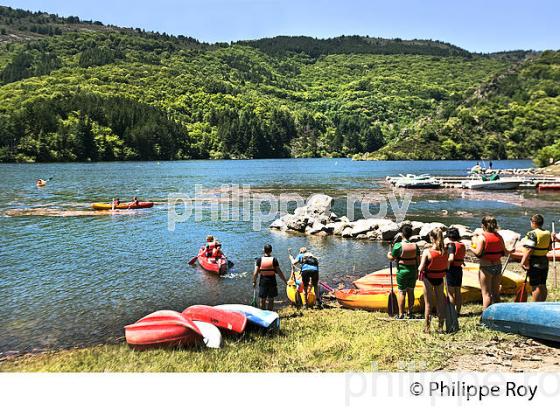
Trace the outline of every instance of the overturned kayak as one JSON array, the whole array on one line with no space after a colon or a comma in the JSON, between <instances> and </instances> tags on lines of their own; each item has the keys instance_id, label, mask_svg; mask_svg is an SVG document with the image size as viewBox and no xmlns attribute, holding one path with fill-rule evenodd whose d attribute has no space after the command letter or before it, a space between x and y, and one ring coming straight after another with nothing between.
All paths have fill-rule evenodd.
<instances>
[{"instance_id":1,"label":"overturned kayak","mask_svg":"<svg viewBox=\"0 0 560 410\"><path fill-rule=\"evenodd\" d=\"M150 208L154 206L154 202L139 202L138 204L130 203L122 203L118 205L114 205L114 209L137 209ZM110 203L93 203L92 208L96 210L113 210L113 205Z\"/></svg>"},{"instance_id":2,"label":"overturned kayak","mask_svg":"<svg viewBox=\"0 0 560 410\"><path fill-rule=\"evenodd\" d=\"M209 306L201 305L194 305L185 309L182 313L182 315L194 321L200 321L212 324L222 329L236 333L243 333L247 323L247 318L242 312L230 311Z\"/></svg>"},{"instance_id":3,"label":"overturned kayak","mask_svg":"<svg viewBox=\"0 0 560 410\"><path fill-rule=\"evenodd\" d=\"M556 342L560 342L560 302L556 302L542 303L538 302L536 303L504 303L494 304L487 308L483 313L481 321L484 325L491 329L509 333L514 333L533 338L552 341Z\"/></svg>"},{"instance_id":4,"label":"overturned kayak","mask_svg":"<svg viewBox=\"0 0 560 410\"><path fill-rule=\"evenodd\" d=\"M263 328L272 329L280 327L280 322L279 315L275 312L259 309L248 305L236 304L225 304L216 306L216 308L226 310L226 311L237 312L243 313L247 318L249 322Z\"/></svg>"},{"instance_id":5,"label":"overturned kayak","mask_svg":"<svg viewBox=\"0 0 560 410\"><path fill-rule=\"evenodd\" d=\"M214 325L210 323L199 321L192 321L196 325L203 337L203 341L206 347L211 348L217 349L221 348L222 344L222 336L220 330Z\"/></svg>"},{"instance_id":6,"label":"overturned kayak","mask_svg":"<svg viewBox=\"0 0 560 410\"><path fill-rule=\"evenodd\" d=\"M536 187L539 191L548 190L560 190L560 184L556 183L552 184L545 183L547 184L540 184Z\"/></svg>"},{"instance_id":7,"label":"overturned kayak","mask_svg":"<svg viewBox=\"0 0 560 410\"><path fill-rule=\"evenodd\" d=\"M338 301L343 307L357 309L383 311L387 311L388 304L389 290L374 290L352 289L343 289L335 291L335 296ZM414 292L414 310L419 311L424 303L420 300L423 296L423 289L416 288Z\"/></svg>"},{"instance_id":8,"label":"overturned kayak","mask_svg":"<svg viewBox=\"0 0 560 410\"><path fill-rule=\"evenodd\" d=\"M142 318L133 324L125 326L125 337L128 344L135 349L142 349L168 347L176 347L191 346L204 342L204 336L194 322L182 316L180 313L172 311L158 311Z\"/></svg>"},{"instance_id":9,"label":"overturned kayak","mask_svg":"<svg viewBox=\"0 0 560 410\"><path fill-rule=\"evenodd\" d=\"M218 258L211 257L207 257L205 248L204 247L200 249L197 258L197 260L201 267L206 271L220 275L225 275L228 271L228 261L226 256L222 256Z\"/></svg>"}]
</instances>

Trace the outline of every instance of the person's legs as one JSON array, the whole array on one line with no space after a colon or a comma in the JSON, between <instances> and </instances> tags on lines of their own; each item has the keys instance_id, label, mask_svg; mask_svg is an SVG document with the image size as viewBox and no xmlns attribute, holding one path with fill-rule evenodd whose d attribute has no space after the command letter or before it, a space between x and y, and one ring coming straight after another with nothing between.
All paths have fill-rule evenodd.
<instances>
[{"instance_id":1,"label":"person's legs","mask_svg":"<svg viewBox=\"0 0 560 410\"><path fill-rule=\"evenodd\" d=\"M312 284L314 289L316 301L316 303L318 307L322 307L322 300L319 285L319 273L320 272L316 271L312 273Z\"/></svg>"},{"instance_id":2,"label":"person's legs","mask_svg":"<svg viewBox=\"0 0 560 410\"><path fill-rule=\"evenodd\" d=\"M501 273L497 273L499 274L493 274L491 277L492 281L491 286L492 300L492 304L496 303L500 303L501 299L500 295L501 289L501 283L502 277Z\"/></svg>"},{"instance_id":3,"label":"person's legs","mask_svg":"<svg viewBox=\"0 0 560 410\"><path fill-rule=\"evenodd\" d=\"M259 298L259 305L261 309L265 310L266 308L266 300L268 299L264 298Z\"/></svg>"},{"instance_id":4,"label":"person's legs","mask_svg":"<svg viewBox=\"0 0 560 410\"><path fill-rule=\"evenodd\" d=\"M450 294L452 295L451 300L451 301L456 307L457 312L459 315L461 310L462 304L462 300L461 287L453 287L451 288L450 289Z\"/></svg>"},{"instance_id":5,"label":"person's legs","mask_svg":"<svg viewBox=\"0 0 560 410\"><path fill-rule=\"evenodd\" d=\"M310 284L311 278L311 273L308 271L302 271L301 275L303 284L304 294L304 305L309 308L308 295L308 288Z\"/></svg>"},{"instance_id":6,"label":"person's legs","mask_svg":"<svg viewBox=\"0 0 560 410\"><path fill-rule=\"evenodd\" d=\"M397 293L398 311L399 318L404 316L405 304L405 294L406 290L404 290L398 289Z\"/></svg>"},{"instance_id":7,"label":"person's legs","mask_svg":"<svg viewBox=\"0 0 560 410\"><path fill-rule=\"evenodd\" d=\"M547 297L547 290L546 285L548 273L548 270L538 269L533 269L529 271L530 277L530 284L532 287L532 294L533 302L544 302Z\"/></svg>"},{"instance_id":8,"label":"person's legs","mask_svg":"<svg viewBox=\"0 0 560 410\"><path fill-rule=\"evenodd\" d=\"M424 332L429 333L430 331L431 314L432 306L432 302L434 295L433 287L430 283L426 277L423 281L424 287L424 292L425 314L425 327Z\"/></svg>"},{"instance_id":9,"label":"person's legs","mask_svg":"<svg viewBox=\"0 0 560 410\"><path fill-rule=\"evenodd\" d=\"M491 289L491 277L485 273L482 267L479 271L479 280L481 291L483 302L483 310L490 306L492 304Z\"/></svg>"},{"instance_id":10,"label":"person's legs","mask_svg":"<svg viewBox=\"0 0 560 410\"><path fill-rule=\"evenodd\" d=\"M414 303L414 288L407 288L406 290L408 297L408 313L409 317L412 317L413 313ZM404 311L404 306L403 309Z\"/></svg>"},{"instance_id":11,"label":"person's legs","mask_svg":"<svg viewBox=\"0 0 560 410\"><path fill-rule=\"evenodd\" d=\"M267 310L272 311L273 311L274 307L274 298L269 298L267 299L268 303Z\"/></svg>"},{"instance_id":12,"label":"person's legs","mask_svg":"<svg viewBox=\"0 0 560 410\"><path fill-rule=\"evenodd\" d=\"M444 287L443 283L434 287L434 292L436 304L437 313L438 317L438 331L443 331L444 322L445 320L445 297L443 289Z\"/></svg>"}]
</instances>

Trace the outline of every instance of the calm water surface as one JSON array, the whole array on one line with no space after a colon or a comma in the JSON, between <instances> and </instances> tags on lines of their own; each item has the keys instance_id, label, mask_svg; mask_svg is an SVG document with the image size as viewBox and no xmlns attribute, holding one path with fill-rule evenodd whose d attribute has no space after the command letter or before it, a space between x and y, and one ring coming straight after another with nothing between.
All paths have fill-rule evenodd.
<instances>
[{"instance_id":1,"label":"calm water surface","mask_svg":"<svg viewBox=\"0 0 560 410\"><path fill-rule=\"evenodd\" d=\"M202 221L179 224L173 233L167 230L167 206L162 204L150 209L114 215L88 213L90 202L108 201L117 194L123 201L135 195L148 200L165 202L170 192L193 193L195 184L203 184L211 194L225 184L250 184L255 190L272 193L297 192L306 196L316 192L328 193L336 198L334 211L345 215L345 192L386 192L387 188L380 179L401 173L431 173L437 175L464 175L472 163L456 161L420 162L355 162L345 159L307 159L303 160L205 161L77 164L0 164L0 352L53 348L112 341L121 336L123 326L156 309L181 310L192 304L246 303L252 295L250 273L264 243L272 244L284 270L288 270L287 249L305 245L312 248L321 259L323 277L334 282L347 274L363 274L385 266L386 245L338 238L312 238L271 232L266 228L254 232L251 222L211 221L209 204L204 211ZM443 190L415 195L409 213L411 219L449 223L462 223L476 227L482 215L487 212L495 213L503 226L523 231L527 229L527 215L539 209L549 220L557 215L558 194L539 195L529 191L474 196ZM225 252L235 263L235 270L223 279L186 265L209 233L216 235L224 245ZM530 161L494 161L494 168L530 167ZM45 189L37 189L34 184L35 179L53 177ZM467 211L467 216L458 216L456 211Z\"/></svg>"}]
</instances>

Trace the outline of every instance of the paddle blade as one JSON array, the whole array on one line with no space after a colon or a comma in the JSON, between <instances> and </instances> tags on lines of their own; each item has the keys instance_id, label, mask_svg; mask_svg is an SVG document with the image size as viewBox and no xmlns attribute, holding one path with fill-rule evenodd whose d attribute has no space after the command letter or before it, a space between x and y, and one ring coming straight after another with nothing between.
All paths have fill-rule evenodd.
<instances>
[{"instance_id":1,"label":"paddle blade","mask_svg":"<svg viewBox=\"0 0 560 410\"><path fill-rule=\"evenodd\" d=\"M514 301L516 303L523 303L527 302L528 297L526 289L526 284L524 284L517 290L516 295Z\"/></svg>"},{"instance_id":2,"label":"paddle blade","mask_svg":"<svg viewBox=\"0 0 560 410\"><path fill-rule=\"evenodd\" d=\"M388 304L387 308L388 314L391 317L395 316L398 312L398 304L396 295L393 290L391 290L388 297Z\"/></svg>"},{"instance_id":3,"label":"paddle blade","mask_svg":"<svg viewBox=\"0 0 560 410\"><path fill-rule=\"evenodd\" d=\"M192 258L188 263L190 265L194 265L196 262L198 257L196 256Z\"/></svg>"},{"instance_id":4,"label":"paddle blade","mask_svg":"<svg viewBox=\"0 0 560 410\"><path fill-rule=\"evenodd\" d=\"M253 294L253 297L250 305L253 307L257 307L257 291L255 287Z\"/></svg>"}]
</instances>

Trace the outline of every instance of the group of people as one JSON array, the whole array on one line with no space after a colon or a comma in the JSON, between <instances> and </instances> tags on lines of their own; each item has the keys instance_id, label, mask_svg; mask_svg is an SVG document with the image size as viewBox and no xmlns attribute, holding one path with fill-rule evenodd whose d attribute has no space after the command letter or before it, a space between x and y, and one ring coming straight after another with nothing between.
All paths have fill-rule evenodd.
<instances>
[{"instance_id":1,"label":"group of people","mask_svg":"<svg viewBox=\"0 0 560 410\"><path fill-rule=\"evenodd\" d=\"M116 197L118 198L113 198L112 202L112 208L115 209L121 204L120 198ZM128 205L129 206L138 206L139 204L139 199L136 197L138 196L134 196L132 200Z\"/></svg>"},{"instance_id":2,"label":"group of people","mask_svg":"<svg viewBox=\"0 0 560 410\"><path fill-rule=\"evenodd\" d=\"M220 259L223 255L222 248L222 244L215 239L213 235L208 235L206 241L205 248L205 256L208 258L215 258L215 261L216 260Z\"/></svg>"},{"instance_id":3,"label":"group of people","mask_svg":"<svg viewBox=\"0 0 560 410\"><path fill-rule=\"evenodd\" d=\"M404 224L401 228L401 240L394 244L387 257L397 263L398 309L398 319L405 319L405 303L408 298L408 317L412 317L412 310L414 303L414 291L417 279L423 281L425 310L425 331L430 332L431 314L435 305L438 318L438 331L443 331L445 302L444 285L446 280L450 302L454 304L459 314L462 304L461 291L464 261L467 251L465 244L461 241L459 230L450 227L444 238L443 231L437 227L429 233L430 247L421 252L417 245L411 242L412 227ZM500 300L501 281L503 272L501 258L516 250L507 248L502 237L498 232L498 224L494 216L484 216L481 222L482 234L473 237L471 251L479 260L479 277L484 309ZM526 272L532 291L532 297L535 302L545 301L547 296L548 259L547 254L556 238L551 232L543 229L544 217L538 214L531 218L531 229L523 240L524 253L520 264Z\"/></svg>"},{"instance_id":4,"label":"group of people","mask_svg":"<svg viewBox=\"0 0 560 410\"><path fill-rule=\"evenodd\" d=\"M462 241L458 229L451 227L445 234L441 228L435 228L429 234L430 247L422 250L411 239L413 233L412 226L405 224L400 229L400 233L387 256L391 263L396 263L397 270L396 274L398 311L397 319L413 318L414 291L418 279L422 281L424 289L423 293L425 309L425 331L429 333L431 326L431 317L434 306L438 319L438 331L443 331L446 298L444 290L445 284L451 302L460 314L462 303L461 290L463 278L463 268L468 249ZM516 249L508 249L502 237L498 232L499 228L496 218L492 216L484 216L481 222L482 234L473 236L470 250L479 260L479 279L484 309L495 303L500 302L501 281L503 272L502 257L511 253ZM547 296L548 259L547 254L555 240L560 240L560 237L543 228L545 218L538 214L530 218L531 228L523 240L524 253L520 264L526 272L529 283L532 288L532 297L534 302L545 301ZM272 255L272 246L268 244L264 246L262 256L256 259L253 275L253 287L256 287L259 276L259 290L260 308L273 310L274 298L278 297L277 275L286 285L288 281L281 268L277 258ZM301 272L301 281L307 302L307 291L313 286L319 307L322 307L319 288L319 263L317 258L305 248L301 248L299 254L295 257L290 256L290 261L293 268L299 268ZM207 248L209 256L216 256L220 250L220 243L215 243L213 237L209 235Z\"/></svg>"}]
</instances>

